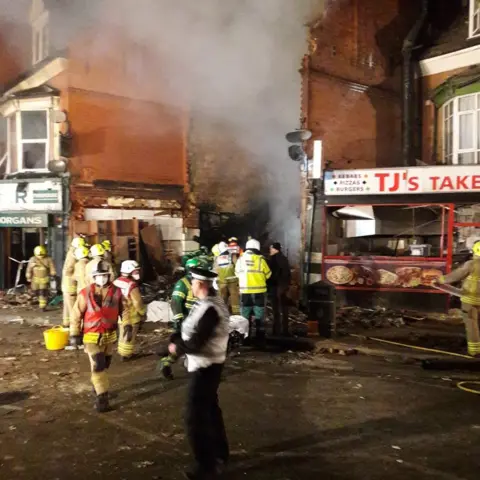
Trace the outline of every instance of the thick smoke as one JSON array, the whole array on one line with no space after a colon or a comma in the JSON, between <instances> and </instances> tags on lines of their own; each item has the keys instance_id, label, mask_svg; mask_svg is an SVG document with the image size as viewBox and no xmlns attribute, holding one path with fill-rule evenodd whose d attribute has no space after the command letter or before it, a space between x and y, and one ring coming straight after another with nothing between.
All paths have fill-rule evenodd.
<instances>
[{"instance_id":1,"label":"thick smoke","mask_svg":"<svg viewBox=\"0 0 480 480\"><path fill-rule=\"evenodd\" d=\"M116 27L138 44L148 49L168 73L170 91L167 99L174 107L177 99L183 99L188 95L195 137L191 139L190 158L198 160L193 182L201 178L202 160L210 158L216 167L220 192L225 181L232 190L232 203L220 205L221 209L244 213L247 208L268 204L271 236L288 244L293 255L298 250L300 234L299 218L300 194L299 167L288 158L284 133L299 127L301 86L299 70L302 56L307 51L307 35L305 23L320 15L324 0L70 0L68 14L64 19L64 31L75 32L77 25ZM92 45L90 55L99 55L114 46L99 34ZM197 192L200 202L219 203L209 188L211 198L205 198L205 191ZM248 205L236 200L245 197L245 191L249 199ZM247 166L254 164L257 175Z\"/></svg>"}]
</instances>

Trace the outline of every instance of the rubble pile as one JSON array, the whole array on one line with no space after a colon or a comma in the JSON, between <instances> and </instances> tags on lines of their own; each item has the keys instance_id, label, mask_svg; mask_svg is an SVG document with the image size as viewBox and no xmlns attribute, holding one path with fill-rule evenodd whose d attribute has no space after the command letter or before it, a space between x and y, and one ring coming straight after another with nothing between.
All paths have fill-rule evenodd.
<instances>
[{"instance_id":1,"label":"rubble pile","mask_svg":"<svg viewBox=\"0 0 480 480\"><path fill-rule=\"evenodd\" d=\"M1 290L0 295L0 308L7 308L11 306L20 307L33 307L37 306L37 301L35 297L27 292L23 292L19 291L14 293L9 293Z\"/></svg>"},{"instance_id":2,"label":"rubble pile","mask_svg":"<svg viewBox=\"0 0 480 480\"><path fill-rule=\"evenodd\" d=\"M403 312L396 311L383 308L368 309L354 306L340 308L337 312L336 321L337 333L346 333L360 328L369 329L395 327L402 327L406 325L406 317L416 321L421 319L407 315Z\"/></svg>"}]
</instances>

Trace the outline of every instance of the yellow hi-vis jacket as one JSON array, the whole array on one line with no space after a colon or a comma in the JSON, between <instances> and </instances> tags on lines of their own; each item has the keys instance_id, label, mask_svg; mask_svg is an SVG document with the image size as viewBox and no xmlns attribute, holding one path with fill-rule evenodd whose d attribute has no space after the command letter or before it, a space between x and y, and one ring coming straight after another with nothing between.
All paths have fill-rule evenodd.
<instances>
[{"instance_id":1,"label":"yellow hi-vis jacket","mask_svg":"<svg viewBox=\"0 0 480 480\"><path fill-rule=\"evenodd\" d=\"M240 294L259 294L267 292L267 281L272 275L271 271L264 257L248 250L236 261L235 273L239 280Z\"/></svg>"}]
</instances>

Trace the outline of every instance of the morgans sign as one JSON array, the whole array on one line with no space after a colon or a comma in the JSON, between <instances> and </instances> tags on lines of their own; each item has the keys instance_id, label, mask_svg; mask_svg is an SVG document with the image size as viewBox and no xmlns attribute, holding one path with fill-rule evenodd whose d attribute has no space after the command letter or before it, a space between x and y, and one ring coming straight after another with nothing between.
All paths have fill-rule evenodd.
<instances>
[{"instance_id":1,"label":"morgans sign","mask_svg":"<svg viewBox=\"0 0 480 480\"><path fill-rule=\"evenodd\" d=\"M465 166L423 167L415 167L403 169L376 169L354 170L337 170L325 172L325 195L364 195L444 193L451 193L480 191L480 165Z\"/></svg>"},{"instance_id":2,"label":"morgans sign","mask_svg":"<svg viewBox=\"0 0 480 480\"><path fill-rule=\"evenodd\" d=\"M16 227L20 228L25 227L39 228L48 226L48 214L38 214L34 213L22 214L16 214L4 213L0 212L0 227Z\"/></svg>"}]
</instances>

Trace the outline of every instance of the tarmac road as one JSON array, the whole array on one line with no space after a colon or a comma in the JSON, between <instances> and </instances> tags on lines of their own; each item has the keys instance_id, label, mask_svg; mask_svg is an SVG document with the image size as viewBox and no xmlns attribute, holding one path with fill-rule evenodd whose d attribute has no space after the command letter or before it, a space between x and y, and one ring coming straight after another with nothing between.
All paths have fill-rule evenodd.
<instances>
[{"instance_id":1,"label":"tarmac road","mask_svg":"<svg viewBox=\"0 0 480 480\"><path fill-rule=\"evenodd\" d=\"M326 479L413 480L475 480L479 479L480 433L479 396L459 391L443 371L440 375L419 370L417 366L388 363L379 358L326 356L307 357L303 355L244 352L230 361L220 395L232 451L232 459L224 479L288 480L322 478ZM33 326L0 323L0 476L1 480L64 479L179 479L190 458L183 428L183 405L186 389L186 375L181 366L177 366L177 377L172 383L159 379L155 371L155 357L145 357L125 365L115 359L111 373L115 411L100 416L94 412L86 355L81 352L46 352L42 345L41 329Z\"/></svg>"}]
</instances>

